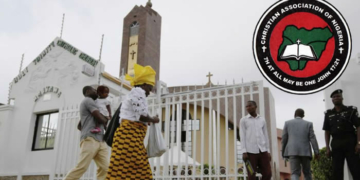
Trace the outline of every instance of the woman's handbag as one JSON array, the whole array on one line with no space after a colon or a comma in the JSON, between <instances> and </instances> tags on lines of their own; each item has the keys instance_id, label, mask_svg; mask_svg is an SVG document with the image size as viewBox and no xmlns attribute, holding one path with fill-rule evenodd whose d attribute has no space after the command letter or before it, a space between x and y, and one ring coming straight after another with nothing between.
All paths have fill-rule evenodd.
<instances>
[{"instance_id":1,"label":"woman's handbag","mask_svg":"<svg viewBox=\"0 0 360 180\"><path fill-rule=\"evenodd\" d=\"M151 123L149 131L149 137L147 147L147 154L149 158L154 157L159 157L166 152L166 148L165 143L159 124L157 124Z\"/></svg>"},{"instance_id":2,"label":"woman's handbag","mask_svg":"<svg viewBox=\"0 0 360 180\"><path fill-rule=\"evenodd\" d=\"M106 143L108 146L112 147L113 139L115 133L117 129L120 125L119 121L120 117L118 116L120 115L121 103L119 107L116 111L112 117L105 133L103 139Z\"/></svg>"}]
</instances>

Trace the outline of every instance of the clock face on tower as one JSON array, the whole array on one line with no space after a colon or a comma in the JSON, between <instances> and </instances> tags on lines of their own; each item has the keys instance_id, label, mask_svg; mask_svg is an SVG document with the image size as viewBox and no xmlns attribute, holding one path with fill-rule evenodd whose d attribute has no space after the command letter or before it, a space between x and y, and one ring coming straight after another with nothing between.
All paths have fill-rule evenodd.
<instances>
[{"instance_id":1,"label":"clock face on tower","mask_svg":"<svg viewBox=\"0 0 360 180\"><path fill-rule=\"evenodd\" d=\"M128 56L128 66L127 73L130 75L134 75L134 69L133 71L134 66L137 62L138 50L138 39L139 23L135 21L135 22L132 23L130 27L129 47Z\"/></svg>"}]
</instances>

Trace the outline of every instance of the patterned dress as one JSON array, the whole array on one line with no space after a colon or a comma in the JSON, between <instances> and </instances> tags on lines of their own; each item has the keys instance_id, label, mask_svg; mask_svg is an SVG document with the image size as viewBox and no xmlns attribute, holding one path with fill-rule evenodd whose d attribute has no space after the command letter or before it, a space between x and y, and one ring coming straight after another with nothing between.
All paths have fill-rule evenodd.
<instances>
[{"instance_id":1,"label":"patterned dress","mask_svg":"<svg viewBox=\"0 0 360 180\"><path fill-rule=\"evenodd\" d=\"M109 168L106 179L123 180L153 179L152 177L152 173L148 159L147 153L143 143L146 134L147 126L145 123L139 121L141 115L146 116L148 115L148 107L144 90L140 88L133 88L122 103L120 114L120 125L115 132Z\"/></svg>"}]
</instances>

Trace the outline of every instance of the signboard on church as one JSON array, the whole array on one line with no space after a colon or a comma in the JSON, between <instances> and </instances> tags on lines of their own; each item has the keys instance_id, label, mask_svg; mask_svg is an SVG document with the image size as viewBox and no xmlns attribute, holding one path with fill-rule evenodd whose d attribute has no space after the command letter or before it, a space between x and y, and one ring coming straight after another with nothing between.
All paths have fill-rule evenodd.
<instances>
[{"instance_id":1,"label":"signboard on church","mask_svg":"<svg viewBox=\"0 0 360 180\"><path fill-rule=\"evenodd\" d=\"M82 68L82 73L90 77L94 76L95 75L95 71L94 67L92 67L86 64L84 64Z\"/></svg>"}]
</instances>

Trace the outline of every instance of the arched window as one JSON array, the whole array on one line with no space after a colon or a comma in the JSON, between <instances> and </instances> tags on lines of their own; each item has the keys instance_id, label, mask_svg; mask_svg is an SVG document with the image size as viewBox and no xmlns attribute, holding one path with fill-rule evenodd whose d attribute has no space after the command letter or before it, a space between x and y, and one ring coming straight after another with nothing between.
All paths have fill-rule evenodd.
<instances>
[{"instance_id":1,"label":"arched window","mask_svg":"<svg viewBox=\"0 0 360 180\"><path fill-rule=\"evenodd\" d=\"M139 29L139 23L136 21L134 21L130 26L130 36L138 35Z\"/></svg>"}]
</instances>

